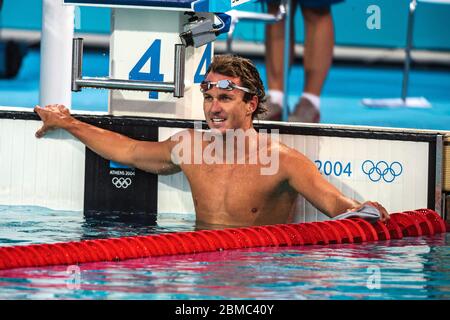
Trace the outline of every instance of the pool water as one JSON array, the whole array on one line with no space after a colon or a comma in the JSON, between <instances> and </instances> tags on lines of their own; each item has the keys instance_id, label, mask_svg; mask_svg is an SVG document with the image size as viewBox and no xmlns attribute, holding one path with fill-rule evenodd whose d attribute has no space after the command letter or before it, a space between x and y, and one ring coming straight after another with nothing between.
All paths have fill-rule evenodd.
<instances>
[{"instance_id":1,"label":"pool water","mask_svg":"<svg viewBox=\"0 0 450 320\"><path fill-rule=\"evenodd\" d=\"M257 248L129 260L120 262L90 263L73 266L62 266L0 270L0 299L236 299L287 299L292 300L315 299L450 299L450 233L438 235L397 240L340 245ZM195 225L191 217L172 215L158 220L155 226L147 226L140 222L118 216L101 217L85 219L80 212L63 212L33 207L0 206L0 245L5 246L80 240L87 239L194 230Z\"/></svg>"}]
</instances>

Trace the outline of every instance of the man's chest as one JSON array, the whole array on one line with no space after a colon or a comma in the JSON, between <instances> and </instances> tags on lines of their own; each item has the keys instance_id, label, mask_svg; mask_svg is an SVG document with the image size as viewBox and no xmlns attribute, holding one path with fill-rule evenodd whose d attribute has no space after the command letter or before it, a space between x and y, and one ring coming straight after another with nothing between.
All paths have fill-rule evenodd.
<instances>
[{"instance_id":1,"label":"man's chest","mask_svg":"<svg viewBox=\"0 0 450 320\"><path fill-rule=\"evenodd\" d=\"M217 200L226 201L226 200L247 202L252 199L266 197L273 193L276 193L282 184L282 177L279 175L261 175L259 166L255 165L204 165L200 166L191 166L184 171L191 185L191 188L194 194L199 194L203 196L209 195L213 197Z\"/></svg>"}]
</instances>

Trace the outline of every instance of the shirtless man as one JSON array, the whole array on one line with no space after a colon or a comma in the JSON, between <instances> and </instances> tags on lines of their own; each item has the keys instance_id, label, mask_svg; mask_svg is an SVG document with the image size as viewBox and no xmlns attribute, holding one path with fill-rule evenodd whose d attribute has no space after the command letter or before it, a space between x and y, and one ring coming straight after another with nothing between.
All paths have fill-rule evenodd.
<instances>
[{"instance_id":1,"label":"shirtless man","mask_svg":"<svg viewBox=\"0 0 450 320\"><path fill-rule=\"evenodd\" d=\"M297 195L300 194L318 209L330 217L334 217L350 210L357 210L365 204L377 208L381 214L382 220L389 219L386 209L376 202L366 202L362 204L345 196L325 179L321 175L313 162L299 152L277 141L268 139L266 144L257 147L260 152L262 147L268 152L277 155L277 170L271 174L261 174L262 163L210 163L190 161L180 161L180 156L186 156L187 151L193 151L188 159L193 160L195 153L194 141L187 143L193 150L184 150L175 155L173 150L178 149L182 140L198 135L202 137L207 133L191 130L186 130L162 142L140 141L78 121L70 115L70 111L62 105L52 105L45 108L36 106L35 110L45 124L36 132L36 137L41 138L47 131L59 128L65 129L81 141L89 148L104 158L156 174L166 175L183 171L190 184L196 212L197 223L208 225L243 226L289 223ZM242 129L246 134L247 140L254 139L262 142L262 136L253 127L253 118L264 111L263 103L265 99L264 87L256 68L250 60L235 56L216 56L207 71L205 81L200 85L204 96L203 108L206 120L210 128L219 137L233 130ZM236 151L237 144L230 148L229 141L224 140L223 149L215 150L216 156L226 156L220 153ZM201 139L201 153L212 144L212 139ZM244 158L250 158L252 151L249 147L245 147Z\"/></svg>"}]
</instances>

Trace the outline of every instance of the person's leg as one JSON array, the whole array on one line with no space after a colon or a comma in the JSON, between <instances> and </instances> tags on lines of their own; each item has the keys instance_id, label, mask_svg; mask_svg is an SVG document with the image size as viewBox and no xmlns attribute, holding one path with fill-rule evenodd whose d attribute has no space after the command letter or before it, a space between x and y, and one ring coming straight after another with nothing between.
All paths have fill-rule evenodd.
<instances>
[{"instance_id":1,"label":"person's leg","mask_svg":"<svg viewBox=\"0 0 450 320\"><path fill-rule=\"evenodd\" d=\"M265 57L268 83L269 90L276 90L283 91L283 64L278 62L283 60L284 34L284 22L281 21L276 23L266 25L265 32L265 43L266 53ZM275 14L279 8L279 3L275 1L270 1L268 4L268 9L269 13Z\"/></svg>"},{"instance_id":2,"label":"person's leg","mask_svg":"<svg viewBox=\"0 0 450 320\"><path fill-rule=\"evenodd\" d=\"M281 21L273 24L267 24L265 31L265 48L266 52L265 56L267 79L268 88L267 93L269 98L268 101L268 111L266 115L261 118L271 120L281 120L281 107L283 103L284 91L283 84L284 80L283 75L284 43L285 21ZM268 11L273 14L277 13L279 9L279 1L268 1ZM291 17L291 62L293 55L293 45L294 41L293 36L293 17ZM295 8L295 1L293 1L293 7Z\"/></svg>"},{"instance_id":3,"label":"person's leg","mask_svg":"<svg viewBox=\"0 0 450 320\"><path fill-rule=\"evenodd\" d=\"M321 8L309 8L302 6L302 11L305 23L304 67L305 71L305 80L304 91L315 95L320 96L323 86L332 62L334 43L334 30L333 21L329 7Z\"/></svg>"},{"instance_id":4,"label":"person's leg","mask_svg":"<svg viewBox=\"0 0 450 320\"><path fill-rule=\"evenodd\" d=\"M318 8L311 8L302 5L302 11L305 27L304 56L304 69L305 79L303 91L303 95L290 118L290 121L309 122L320 122L320 95L332 62L334 43L334 30L333 21L329 6Z\"/></svg>"}]
</instances>

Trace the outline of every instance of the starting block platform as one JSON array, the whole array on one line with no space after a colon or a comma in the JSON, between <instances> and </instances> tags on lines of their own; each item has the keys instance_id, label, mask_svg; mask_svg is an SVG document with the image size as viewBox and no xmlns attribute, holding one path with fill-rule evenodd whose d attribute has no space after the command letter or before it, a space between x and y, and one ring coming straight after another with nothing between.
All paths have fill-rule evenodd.
<instances>
[{"instance_id":1,"label":"starting block platform","mask_svg":"<svg viewBox=\"0 0 450 320\"><path fill-rule=\"evenodd\" d=\"M108 113L117 116L148 116L162 118L194 119L203 120L203 97L199 89L199 83L203 80L214 53L214 42L217 26L226 26L214 13L223 13L250 0L182 0L160 1L138 0L113 0L99 1L77 0L64 0L65 5L81 5L107 7L111 7L110 65L109 78L98 81L103 83L99 85L94 84L96 79L84 81L81 74L82 56L82 49L71 59L78 62L78 67L71 70L81 70L74 79L72 74L72 91L80 91L82 86L111 89L111 83L127 82L128 86L115 87L109 94ZM148 91L155 90L153 86L136 88L133 84L141 84L142 82L179 88L172 94L170 90ZM185 46L182 55L174 48L182 44ZM87 85L77 86L77 80ZM182 36L188 34L188 41Z\"/></svg>"}]
</instances>

